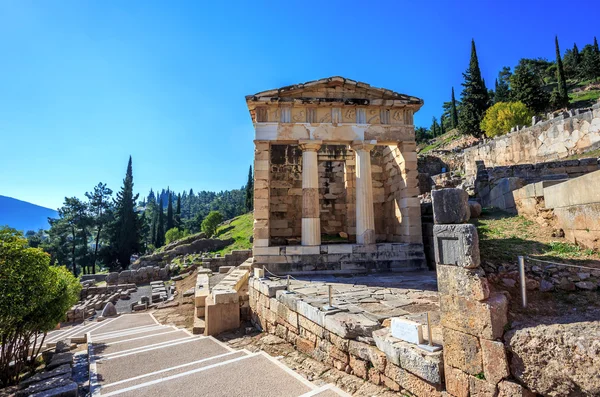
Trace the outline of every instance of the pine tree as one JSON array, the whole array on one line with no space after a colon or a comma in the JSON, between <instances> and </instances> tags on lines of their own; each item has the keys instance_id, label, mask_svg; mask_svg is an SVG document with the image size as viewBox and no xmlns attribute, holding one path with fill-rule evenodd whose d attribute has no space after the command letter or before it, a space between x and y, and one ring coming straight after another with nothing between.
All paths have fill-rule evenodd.
<instances>
[{"instance_id":1,"label":"pine tree","mask_svg":"<svg viewBox=\"0 0 600 397\"><path fill-rule=\"evenodd\" d=\"M253 210L253 192L254 188L253 183L253 177L252 166L250 166L249 170L247 183L245 188L246 190L245 201L246 211L250 212L251 211Z\"/></svg>"},{"instance_id":2,"label":"pine tree","mask_svg":"<svg viewBox=\"0 0 600 397\"><path fill-rule=\"evenodd\" d=\"M175 227L177 227L180 231L182 227L181 218L181 194L178 194L175 214L174 221Z\"/></svg>"},{"instance_id":3,"label":"pine tree","mask_svg":"<svg viewBox=\"0 0 600 397\"><path fill-rule=\"evenodd\" d=\"M510 78L511 94L511 100L523 102L527 107L535 113L541 113L547 109L549 102L549 95L543 88L541 84L540 79L536 77L535 70L532 64L526 59L521 59L515 68L514 73Z\"/></svg>"},{"instance_id":4,"label":"pine tree","mask_svg":"<svg viewBox=\"0 0 600 397\"><path fill-rule=\"evenodd\" d=\"M174 217L173 210L172 195L170 192L168 198L167 216L166 227L166 232L174 227Z\"/></svg>"},{"instance_id":5,"label":"pine tree","mask_svg":"<svg viewBox=\"0 0 600 397\"><path fill-rule=\"evenodd\" d=\"M119 265L125 270L130 263L130 256L140 252L141 234L142 225L141 219L135 209L137 199L139 195L134 195L133 190L132 160L130 155L125 178L123 181L123 186L117 194L115 202L115 220L111 229L111 247L114 252L114 258Z\"/></svg>"},{"instance_id":6,"label":"pine tree","mask_svg":"<svg viewBox=\"0 0 600 397\"><path fill-rule=\"evenodd\" d=\"M509 67L504 66L499 73L496 82L495 92L494 97L494 103L503 102L510 102L510 94L511 96L509 81L510 83L510 77L512 74Z\"/></svg>"},{"instance_id":7,"label":"pine tree","mask_svg":"<svg viewBox=\"0 0 600 397\"><path fill-rule=\"evenodd\" d=\"M451 108L451 122L452 128L457 128L458 126L458 115L455 97L454 88L452 87Z\"/></svg>"},{"instance_id":8,"label":"pine tree","mask_svg":"<svg viewBox=\"0 0 600 397\"><path fill-rule=\"evenodd\" d=\"M555 35L555 41L556 59L557 69L556 73L557 77L558 94L557 103L554 105L559 105L560 107L564 107L568 106L569 100L566 82L558 41L558 37Z\"/></svg>"},{"instance_id":9,"label":"pine tree","mask_svg":"<svg viewBox=\"0 0 600 397\"><path fill-rule=\"evenodd\" d=\"M156 229L155 246L157 248L162 247L165 243L165 238L164 217L162 197L159 201L158 220Z\"/></svg>"},{"instance_id":10,"label":"pine tree","mask_svg":"<svg viewBox=\"0 0 600 397\"><path fill-rule=\"evenodd\" d=\"M461 94L461 111L459 117L459 129L464 133L478 134L480 131L480 124L488 105L488 94L481 77L481 72L479 67L476 49L474 40L472 40L470 66L463 74L464 80L463 86L464 88Z\"/></svg>"}]
</instances>

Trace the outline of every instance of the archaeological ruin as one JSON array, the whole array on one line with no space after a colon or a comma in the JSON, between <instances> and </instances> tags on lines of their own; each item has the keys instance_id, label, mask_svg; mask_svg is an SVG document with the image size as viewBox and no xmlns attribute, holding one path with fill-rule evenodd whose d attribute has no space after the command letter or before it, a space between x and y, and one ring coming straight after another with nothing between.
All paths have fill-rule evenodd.
<instances>
[{"instance_id":1,"label":"archaeological ruin","mask_svg":"<svg viewBox=\"0 0 600 397\"><path fill-rule=\"evenodd\" d=\"M416 147L412 115L424 105L421 99L340 77L332 77L261 92L245 97L255 131L254 221L253 248L255 266L264 266L271 272L298 273L316 271L342 272L418 270L425 267L422 241Z\"/></svg>"}]
</instances>

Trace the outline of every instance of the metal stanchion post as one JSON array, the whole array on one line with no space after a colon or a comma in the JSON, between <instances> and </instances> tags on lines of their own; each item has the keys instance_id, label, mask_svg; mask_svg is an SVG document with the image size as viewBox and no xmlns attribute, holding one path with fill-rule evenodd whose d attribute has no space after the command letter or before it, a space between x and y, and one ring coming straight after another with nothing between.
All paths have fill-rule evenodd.
<instances>
[{"instance_id":1,"label":"metal stanchion post","mask_svg":"<svg viewBox=\"0 0 600 397\"><path fill-rule=\"evenodd\" d=\"M432 333L430 321L430 313L428 310L427 315L427 324L428 338L428 342L429 346L433 346L432 335Z\"/></svg>"},{"instance_id":2,"label":"metal stanchion post","mask_svg":"<svg viewBox=\"0 0 600 397\"><path fill-rule=\"evenodd\" d=\"M525 308L527 307L527 292L526 287L525 268L525 264L524 257L522 256L518 256L518 264L520 279L520 284L522 300L522 307Z\"/></svg>"}]
</instances>

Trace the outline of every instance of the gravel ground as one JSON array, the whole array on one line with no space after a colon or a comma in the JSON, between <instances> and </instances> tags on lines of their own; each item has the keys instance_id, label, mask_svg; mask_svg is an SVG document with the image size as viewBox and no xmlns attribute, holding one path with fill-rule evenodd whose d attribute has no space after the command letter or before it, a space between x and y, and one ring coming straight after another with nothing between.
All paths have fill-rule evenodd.
<instances>
[{"instance_id":1,"label":"gravel ground","mask_svg":"<svg viewBox=\"0 0 600 397\"><path fill-rule=\"evenodd\" d=\"M130 298L125 300L121 299L117 301L116 308L118 313L131 313L131 309L130 307L131 303L139 301L142 296L146 296L151 297L151 287L148 283L148 285L143 285L139 286L136 292L130 294Z\"/></svg>"}]
</instances>

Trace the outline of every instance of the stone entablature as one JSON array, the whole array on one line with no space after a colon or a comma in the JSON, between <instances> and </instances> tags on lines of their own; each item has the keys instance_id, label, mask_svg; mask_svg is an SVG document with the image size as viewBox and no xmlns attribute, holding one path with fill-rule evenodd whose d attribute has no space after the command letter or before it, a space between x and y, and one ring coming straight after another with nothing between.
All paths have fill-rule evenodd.
<instances>
[{"instance_id":1,"label":"stone entablature","mask_svg":"<svg viewBox=\"0 0 600 397\"><path fill-rule=\"evenodd\" d=\"M294 245L317 248L322 246L322 235L339 236L348 242L368 246L377 243L397 243L422 244L421 234L416 146L414 139L413 115L424 103L420 99L338 77L334 77L258 93L245 97L255 127L254 235L254 248ZM297 263L295 259L282 255L273 255L279 258L282 265ZM332 270L329 260L318 260L319 264ZM264 258L262 264L273 264L274 258ZM258 250L254 252L255 258L263 258ZM377 258L368 258L371 263L377 262Z\"/></svg>"}]
</instances>

